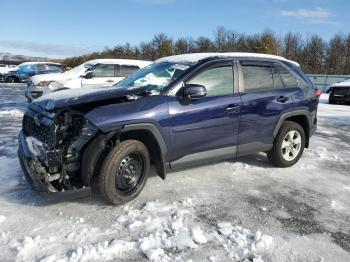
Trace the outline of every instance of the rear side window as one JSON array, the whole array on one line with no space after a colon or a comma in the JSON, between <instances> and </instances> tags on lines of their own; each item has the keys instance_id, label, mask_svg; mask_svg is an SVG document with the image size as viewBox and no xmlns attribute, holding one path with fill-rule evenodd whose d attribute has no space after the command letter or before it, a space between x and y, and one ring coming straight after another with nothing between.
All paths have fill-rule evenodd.
<instances>
[{"instance_id":1,"label":"rear side window","mask_svg":"<svg viewBox=\"0 0 350 262\"><path fill-rule=\"evenodd\" d=\"M61 71L61 66L57 65L49 64L50 65L46 65L48 66L48 70L53 71Z\"/></svg>"},{"instance_id":2,"label":"rear side window","mask_svg":"<svg viewBox=\"0 0 350 262\"><path fill-rule=\"evenodd\" d=\"M139 67L135 66L122 65L118 67L116 73L116 77L126 77L139 70Z\"/></svg>"},{"instance_id":3,"label":"rear side window","mask_svg":"<svg viewBox=\"0 0 350 262\"><path fill-rule=\"evenodd\" d=\"M286 68L280 65L276 65L275 67L278 71L280 74L284 84L286 88L296 87L298 86L298 82L296 77Z\"/></svg>"},{"instance_id":4,"label":"rear side window","mask_svg":"<svg viewBox=\"0 0 350 262\"><path fill-rule=\"evenodd\" d=\"M90 70L93 72L94 77L114 77L115 75L115 65L103 64L99 64L95 66Z\"/></svg>"},{"instance_id":5,"label":"rear side window","mask_svg":"<svg viewBox=\"0 0 350 262\"><path fill-rule=\"evenodd\" d=\"M265 91L274 89L274 82L273 77L272 68L268 66L243 65L242 68L243 73L244 85L245 92L249 93L254 92Z\"/></svg>"},{"instance_id":6,"label":"rear side window","mask_svg":"<svg viewBox=\"0 0 350 262\"><path fill-rule=\"evenodd\" d=\"M302 88L307 88L310 86L304 80L298 77L297 77L293 74L285 67L277 64L276 67L280 74L284 84L286 88L293 88L297 87Z\"/></svg>"},{"instance_id":7,"label":"rear side window","mask_svg":"<svg viewBox=\"0 0 350 262\"><path fill-rule=\"evenodd\" d=\"M48 65L44 64L37 64L36 67L37 70L40 71L44 71L48 69Z\"/></svg>"},{"instance_id":8,"label":"rear side window","mask_svg":"<svg viewBox=\"0 0 350 262\"><path fill-rule=\"evenodd\" d=\"M280 74L277 68L276 67L272 67L273 76L274 86L275 89L281 89L285 87L282 81L281 75Z\"/></svg>"},{"instance_id":9,"label":"rear side window","mask_svg":"<svg viewBox=\"0 0 350 262\"><path fill-rule=\"evenodd\" d=\"M188 80L187 84L197 84L205 86L207 92L207 96L219 96L233 94L233 73L232 66L224 66L218 67L208 69L202 72L201 72L189 81Z\"/></svg>"}]
</instances>

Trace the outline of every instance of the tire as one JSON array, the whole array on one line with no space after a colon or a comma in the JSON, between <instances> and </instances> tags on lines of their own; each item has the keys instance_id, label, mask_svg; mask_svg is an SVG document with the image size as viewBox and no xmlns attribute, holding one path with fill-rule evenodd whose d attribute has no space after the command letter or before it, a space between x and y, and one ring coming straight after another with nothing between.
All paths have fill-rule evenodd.
<instances>
[{"instance_id":1,"label":"tire","mask_svg":"<svg viewBox=\"0 0 350 262\"><path fill-rule=\"evenodd\" d=\"M297 123L289 121L285 121L282 125L274 142L273 148L268 154L268 158L272 164L278 167L288 167L292 166L299 160L303 153L305 145L305 133L303 127ZM298 138L300 138L300 144Z\"/></svg>"},{"instance_id":2,"label":"tire","mask_svg":"<svg viewBox=\"0 0 350 262\"><path fill-rule=\"evenodd\" d=\"M9 77L6 79L6 83L18 83L19 82L16 77L11 77L13 76Z\"/></svg>"},{"instance_id":3,"label":"tire","mask_svg":"<svg viewBox=\"0 0 350 262\"><path fill-rule=\"evenodd\" d=\"M120 143L111 150L107 155L104 161L103 161L99 177L99 184L101 193L106 200L116 205L122 205L134 199L141 192L147 181L150 171L150 158L149 153L145 145L139 141L135 140L125 140ZM129 188L127 184L133 180L133 186Z\"/></svg>"}]
</instances>

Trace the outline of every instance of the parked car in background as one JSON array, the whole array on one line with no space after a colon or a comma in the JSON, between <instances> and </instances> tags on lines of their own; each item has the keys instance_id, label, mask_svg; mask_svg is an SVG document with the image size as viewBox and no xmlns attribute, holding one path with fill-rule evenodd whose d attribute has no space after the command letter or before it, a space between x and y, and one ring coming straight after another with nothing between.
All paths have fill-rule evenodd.
<instances>
[{"instance_id":1,"label":"parked car in background","mask_svg":"<svg viewBox=\"0 0 350 262\"><path fill-rule=\"evenodd\" d=\"M328 94L329 92L329 104L333 104L340 103L350 104L350 79L346 79L346 80L336 83L330 86L330 87L327 91Z\"/></svg>"},{"instance_id":2,"label":"parked car in background","mask_svg":"<svg viewBox=\"0 0 350 262\"><path fill-rule=\"evenodd\" d=\"M5 80L5 76L9 71L13 71L16 70L16 66L14 65L10 65L0 64L0 82L4 82Z\"/></svg>"},{"instance_id":3,"label":"parked car in background","mask_svg":"<svg viewBox=\"0 0 350 262\"><path fill-rule=\"evenodd\" d=\"M19 157L25 175L34 187L49 198L79 197L89 194L92 181L98 181L102 195L113 204L123 204L135 198L142 190L150 173L150 165L153 164L157 173L164 179L167 171L196 164L207 164L211 161L217 161L264 151L273 165L280 167L290 167L299 160L317 126L317 110L319 99L319 90L315 90L312 83L303 73L297 63L281 57L261 54L241 53L204 53L173 56L161 58L151 65L137 72L110 88L87 90L69 90L48 94L33 101L24 116L22 130L19 135Z\"/></svg>"},{"instance_id":4,"label":"parked car in background","mask_svg":"<svg viewBox=\"0 0 350 262\"><path fill-rule=\"evenodd\" d=\"M148 61L121 59L96 59L84 63L70 70L63 73L61 73L33 76L28 83L26 92L25 94L28 100L31 101L47 93L68 89L80 88L104 87L112 86L136 71L152 63Z\"/></svg>"},{"instance_id":5,"label":"parked car in background","mask_svg":"<svg viewBox=\"0 0 350 262\"><path fill-rule=\"evenodd\" d=\"M54 73L63 72L64 70L61 64L57 63L49 62L26 62L21 64L16 68L7 72L4 77L5 78L5 82L10 83L17 83L26 82L30 79L29 78L35 75Z\"/></svg>"}]
</instances>

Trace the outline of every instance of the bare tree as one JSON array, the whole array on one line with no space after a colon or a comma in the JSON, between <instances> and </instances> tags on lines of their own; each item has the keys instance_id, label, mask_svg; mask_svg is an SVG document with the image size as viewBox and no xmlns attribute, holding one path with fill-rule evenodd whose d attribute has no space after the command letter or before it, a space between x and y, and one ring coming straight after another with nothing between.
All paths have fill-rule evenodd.
<instances>
[{"instance_id":1,"label":"bare tree","mask_svg":"<svg viewBox=\"0 0 350 262\"><path fill-rule=\"evenodd\" d=\"M113 47L106 47L102 52L96 52L86 55L74 57L63 60L63 63L71 67L75 66L89 60L97 58L128 58L154 60L160 57L176 54L181 54L193 52L255 52L282 55L289 59L299 62L306 73L350 74L350 33L346 35L341 34L337 34L326 43L319 35L311 35L305 39L298 33L288 32L282 37L278 37L272 30L265 30L262 34L247 35L233 31L221 26L216 29L212 38L205 36L198 37L197 39L189 38L179 38L174 41L164 33L155 35L151 41L147 42L142 42L136 46L127 43L123 45L117 45Z\"/></svg>"},{"instance_id":2,"label":"bare tree","mask_svg":"<svg viewBox=\"0 0 350 262\"><path fill-rule=\"evenodd\" d=\"M298 33L288 32L285 36L283 40L283 56L284 56L289 59L294 60L299 60L299 58L301 54L303 46L303 42L301 34Z\"/></svg>"},{"instance_id":3,"label":"bare tree","mask_svg":"<svg viewBox=\"0 0 350 262\"><path fill-rule=\"evenodd\" d=\"M346 47L345 38L342 34L337 34L329 41L327 50L326 51L326 66L329 70L328 71L329 74L341 74L345 73L343 71L345 63L346 55Z\"/></svg>"},{"instance_id":4,"label":"bare tree","mask_svg":"<svg viewBox=\"0 0 350 262\"><path fill-rule=\"evenodd\" d=\"M329 70L325 70L325 58L326 44L322 38L317 35L312 35L311 37L307 39L306 43L301 56L300 61L303 65L305 72L310 73L327 73L328 71Z\"/></svg>"},{"instance_id":5,"label":"bare tree","mask_svg":"<svg viewBox=\"0 0 350 262\"><path fill-rule=\"evenodd\" d=\"M343 73L346 74L350 74L350 33L345 37L344 42L345 40L345 52L346 52L344 64Z\"/></svg>"},{"instance_id":6,"label":"bare tree","mask_svg":"<svg viewBox=\"0 0 350 262\"><path fill-rule=\"evenodd\" d=\"M166 34L162 33L155 35L152 41L153 49L154 49L156 54L156 58L164 57L165 56L169 56L173 54L173 43L172 39L167 36Z\"/></svg>"},{"instance_id":7,"label":"bare tree","mask_svg":"<svg viewBox=\"0 0 350 262\"><path fill-rule=\"evenodd\" d=\"M198 52L211 52L216 51L216 47L215 47L213 42L208 38L203 36L204 37L200 37L195 40L196 46L197 47L196 50Z\"/></svg>"}]
</instances>

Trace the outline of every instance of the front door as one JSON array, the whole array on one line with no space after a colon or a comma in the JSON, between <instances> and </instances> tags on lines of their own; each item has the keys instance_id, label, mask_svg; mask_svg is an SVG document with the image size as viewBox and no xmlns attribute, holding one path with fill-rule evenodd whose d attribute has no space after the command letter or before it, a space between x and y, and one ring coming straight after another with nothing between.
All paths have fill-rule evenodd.
<instances>
[{"instance_id":1,"label":"front door","mask_svg":"<svg viewBox=\"0 0 350 262\"><path fill-rule=\"evenodd\" d=\"M169 106L171 137L173 136L172 147L169 153L169 160L177 160L180 162L189 162L202 159L225 156L228 157L234 157L236 153L236 148L239 124L240 106L240 97L236 91L234 86L233 61L227 61L225 62L218 62L208 65L195 75L186 81L185 84L198 84L206 87L207 95L201 98L189 101L188 103L183 103L182 99L178 97L169 97Z\"/></svg>"}]
</instances>

